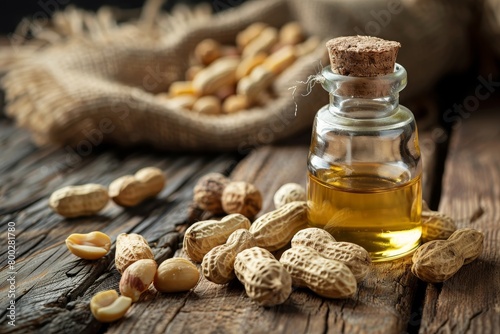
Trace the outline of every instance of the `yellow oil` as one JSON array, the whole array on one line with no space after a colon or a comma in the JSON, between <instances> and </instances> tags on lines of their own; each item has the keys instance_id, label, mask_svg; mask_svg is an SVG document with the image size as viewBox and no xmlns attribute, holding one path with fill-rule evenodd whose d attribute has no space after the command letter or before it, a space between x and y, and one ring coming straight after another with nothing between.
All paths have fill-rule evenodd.
<instances>
[{"instance_id":1,"label":"yellow oil","mask_svg":"<svg viewBox=\"0 0 500 334\"><path fill-rule=\"evenodd\" d=\"M309 173L308 178L308 217L310 226L323 228L333 235L337 241L346 241L358 244L366 249L370 254L373 261L383 261L390 260L404 256L414 251L420 243L421 231L421 176L405 181L405 173L399 168L387 165L370 164L348 167L317 171L315 176Z\"/></svg>"}]
</instances>

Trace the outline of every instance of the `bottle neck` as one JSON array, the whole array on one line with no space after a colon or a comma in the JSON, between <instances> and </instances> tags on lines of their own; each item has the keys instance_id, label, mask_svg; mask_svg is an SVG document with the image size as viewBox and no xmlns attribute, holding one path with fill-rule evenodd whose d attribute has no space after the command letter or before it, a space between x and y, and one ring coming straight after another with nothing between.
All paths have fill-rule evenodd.
<instances>
[{"instance_id":1,"label":"bottle neck","mask_svg":"<svg viewBox=\"0 0 500 334\"><path fill-rule=\"evenodd\" d=\"M353 97L330 94L329 111L338 116L349 118L362 119L378 118L387 117L395 113L399 105L399 94L396 93L386 96L375 98Z\"/></svg>"},{"instance_id":2,"label":"bottle neck","mask_svg":"<svg viewBox=\"0 0 500 334\"><path fill-rule=\"evenodd\" d=\"M386 117L396 112L399 105L399 92L406 87L407 80L406 71L401 65L396 64L393 73L384 76L372 77L353 77L340 75L332 72L330 66L325 67L321 73L323 78L322 85L325 90L328 91L330 98L329 111L339 116L361 119Z\"/></svg>"}]
</instances>

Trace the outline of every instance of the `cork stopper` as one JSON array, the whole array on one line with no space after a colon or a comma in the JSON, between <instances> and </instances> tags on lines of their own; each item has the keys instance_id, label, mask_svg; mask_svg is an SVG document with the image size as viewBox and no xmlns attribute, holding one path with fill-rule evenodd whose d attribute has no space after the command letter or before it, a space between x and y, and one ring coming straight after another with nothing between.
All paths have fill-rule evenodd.
<instances>
[{"instance_id":1,"label":"cork stopper","mask_svg":"<svg viewBox=\"0 0 500 334\"><path fill-rule=\"evenodd\" d=\"M345 76L364 77L373 77L386 75L393 72L398 51L401 46L399 42L384 40L376 37L364 36L349 36L345 37L340 37L329 40L326 44L328 50L332 72Z\"/></svg>"}]
</instances>

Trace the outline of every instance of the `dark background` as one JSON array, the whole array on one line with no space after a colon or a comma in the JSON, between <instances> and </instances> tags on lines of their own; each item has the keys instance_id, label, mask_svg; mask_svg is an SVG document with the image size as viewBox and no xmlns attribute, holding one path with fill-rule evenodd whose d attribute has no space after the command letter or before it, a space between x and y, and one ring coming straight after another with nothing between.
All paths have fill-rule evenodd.
<instances>
[{"instance_id":1,"label":"dark background","mask_svg":"<svg viewBox=\"0 0 500 334\"><path fill-rule=\"evenodd\" d=\"M71 4L77 7L89 10L95 10L101 6L106 5L126 9L141 8L146 0L108 0L104 1L92 0L0 0L0 34L7 34L13 32L16 26L24 17L33 18L37 13L40 15L51 15L54 11L62 9ZM194 4L205 2L210 4L214 12L220 11L229 8L234 7L244 2L246 0L167 0L163 7L166 10L170 10L174 5L179 3Z\"/></svg>"}]
</instances>

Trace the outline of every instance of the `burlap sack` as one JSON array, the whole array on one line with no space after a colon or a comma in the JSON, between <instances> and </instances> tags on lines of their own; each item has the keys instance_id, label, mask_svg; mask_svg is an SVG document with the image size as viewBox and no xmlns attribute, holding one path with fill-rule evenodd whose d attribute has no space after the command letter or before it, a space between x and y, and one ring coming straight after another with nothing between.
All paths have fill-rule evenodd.
<instances>
[{"instance_id":1,"label":"burlap sack","mask_svg":"<svg viewBox=\"0 0 500 334\"><path fill-rule=\"evenodd\" d=\"M105 141L127 146L146 144L169 150L244 150L291 136L311 126L316 111L329 100L327 94L318 84L309 93L307 85L297 83L320 71L320 58L325 63L325 49L323 45L315 52L297 61L278 78L273 87L278 97L264 107L218 117L198 114L169 108L153 94L167 90L171 82L182 79L188 64L188 58L197 42L209 37L224 43L233 41L237 33L253 22L260 21L278 27L291 20L298 20L308 32L326 39L342 35L368 34L399 41L402 45L398 62L407 68L410 82L406 91L406 97L414 96L426 90L445 73L462 68L467 64L467 57L453 57L468 48L466 26L459 23L470 19L464 5L447 4L447 2L405 1L393 9L386 0L357 1L345 0L257 0L211 16L184 9L174 16L157 15L154 9L146 8L141 20L119 25L104 10L94 16L71 9L55 16L51 31L49 27L38 37L55 40L30 55L21 53L4 61L8 71L1 81L6 97L6 111L19 125L30 129L38 143L70 144L82 149Z\"/></svg>"}]
</instances>

